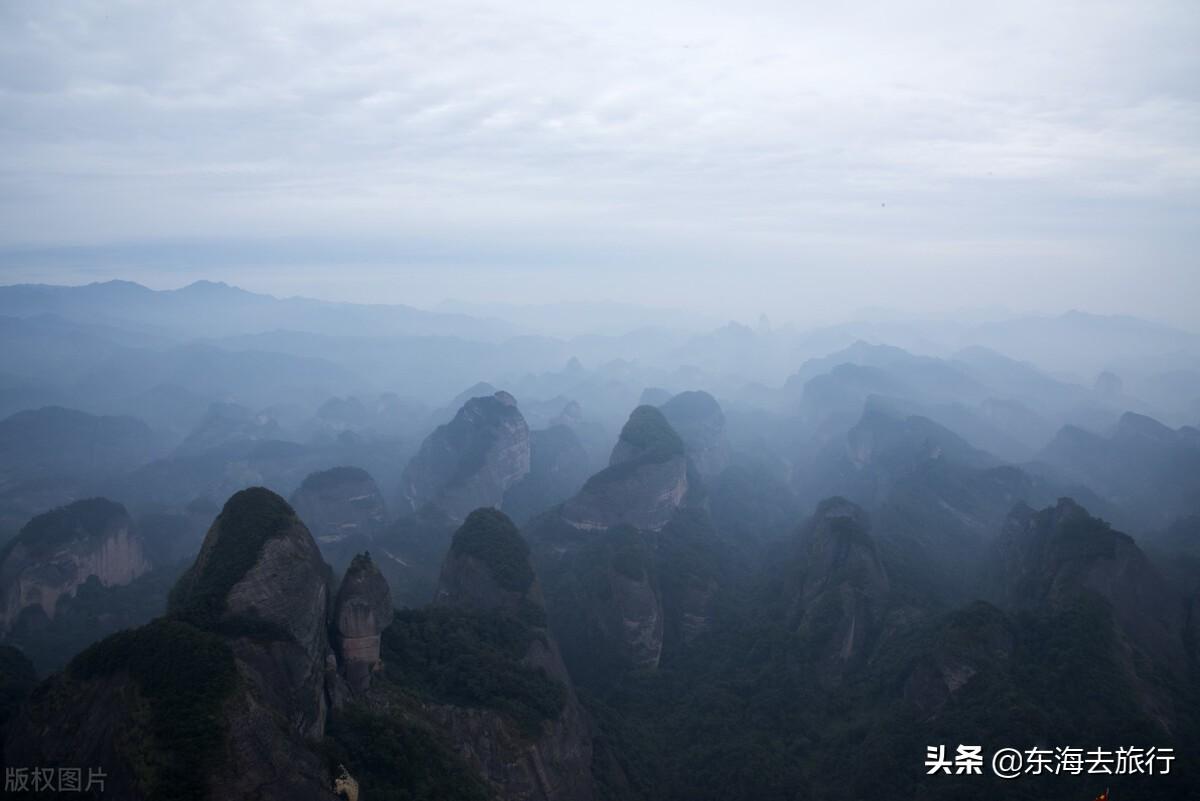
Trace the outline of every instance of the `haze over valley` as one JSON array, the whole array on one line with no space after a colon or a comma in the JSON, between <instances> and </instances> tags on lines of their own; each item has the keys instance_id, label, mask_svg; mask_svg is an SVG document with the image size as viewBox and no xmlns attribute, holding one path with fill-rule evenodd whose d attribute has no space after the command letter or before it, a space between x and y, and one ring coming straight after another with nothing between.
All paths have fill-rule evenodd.
<instances>
[{"instance_id":1,"label":"haze over valley","mask_svg":"<svg viewBox=\"0 0 1200 801\"><path fill-rule=\"evenodd\" d=\"M1200 798L1200 296L1200 14L1194 0L827 3L461 0L165 4L13 0L0 5L0 749L5 797L202 801L1174 801Z\"/></svg>"}]
</instances>

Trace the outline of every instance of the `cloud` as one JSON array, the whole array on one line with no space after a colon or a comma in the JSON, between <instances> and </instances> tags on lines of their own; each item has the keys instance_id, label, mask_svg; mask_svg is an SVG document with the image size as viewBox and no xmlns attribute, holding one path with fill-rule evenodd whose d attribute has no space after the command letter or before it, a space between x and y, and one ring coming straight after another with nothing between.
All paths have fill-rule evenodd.
<instances>
[{"instance_id":1,"label":"cloud","mask_svg":"<svg viewBox=\"0 0 1200 801\"><path fill-rule=\"evenodd\" d=\"M640 284L608 291L668 293L688 275L704 277L686 292L703 305L779 303L799 272L822 276L834 294L873 293L900 273L922 288L970 270L997 286L1014 261L1037 266L1047 286L1067 291L1087 266L1100 304L1149 270L1165 288L1144 310L1176 315L1180 285L1197 290L1194 223L1200 190L1200 18L1191 2L852 3L464 3L434 3L5 4L0 24L0 274L54 277L73 262L64 246L108 249L110 263L153 269L136 254L203 243L255 242L240 260L197 264L253 284L257 267L268 284L297 262L296 247L271 249L271 243L320 240L319 252L361 271L373 292L397 275L415 278L431 293L470 295L483 274L535 277L522 291L567 294L595 285L598 268L638 275ZM901 293L899 302L928 303L930 299ZM1015 288L1002 301L1024 306ZM965 287L949 299L971 300Z\"/></svg>"}]
</instances>

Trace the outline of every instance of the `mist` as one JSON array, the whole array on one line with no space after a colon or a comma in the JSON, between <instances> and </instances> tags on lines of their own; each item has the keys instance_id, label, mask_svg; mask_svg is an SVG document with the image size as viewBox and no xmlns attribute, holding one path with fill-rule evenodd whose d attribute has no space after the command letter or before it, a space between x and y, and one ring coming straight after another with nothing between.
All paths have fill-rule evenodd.
<instances>
[{"instance_id":1,"label":"mist","mask_svg":"<svg viewBox=\"0 0 1200 801\"><path fill-rule=\"evenodd\" d=\"M887 307L908 314L944 314L985 304L1050 315L1076 308L1191 326L1200 195L1197 18L1190 4L1013 3L968 11L935 3L851 4L832 9L764 2L733 10L718 4L606 5L445 3L421 10L367 2L354 12L268 2L166 12L108 3L9 4L1 27L0 274L9 283L82 283L119 278L166 290L206 278L276 295L434 307L443 301L529 303L605 300L804 325L840 322L858 309Z\"/></svg>"},{"instance_id":2,"label":"mist","mask_svg":"<svg viewBox=\"0 0 1200 801\"><path fill-rule=\"evenodd\" d=\"M1200 793L1200 518L1200 16L1194 2L708 2L192 3L81 2L0 4L0 753L7 795L263 801L760 801L890 799L1177 801Z\"/></svg>"}]
</instances>

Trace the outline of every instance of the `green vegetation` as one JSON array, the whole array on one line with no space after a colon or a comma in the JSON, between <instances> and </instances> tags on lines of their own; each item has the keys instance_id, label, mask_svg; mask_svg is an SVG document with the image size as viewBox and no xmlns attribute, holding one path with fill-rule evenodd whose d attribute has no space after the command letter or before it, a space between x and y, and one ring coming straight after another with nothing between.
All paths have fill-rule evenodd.
<instances>
[{"instance_id":1,"label":"green vegetation","mask_svg":"<svg viewBox=\"0 0 1200 801\"><path fill-rule=\"evenodd\" d=\"M542 723L557 716L565 703L564 687L540 669L522 664L522 660L539 635L517 620L503 616L433 606L424 610L398 611L392 625L383 633L381 651L388 681L435 702L490 709L510 717L527 735L534 736L540 731Z\"/></svg>"},{"instance_id":2,"label":"green vegetation","mask_svg":"<svg viewBox=\"0 0 1200 801\"><path fill-rule=\"evenodd\" d=\"M170 594L169 609L171 615L204 628L216 628L225 610L226 599L230 590L255 565L267 541L285 535L297 521L293 510L282 498L265 488L255 487L236 493L227 501L216 523L218 535L212 545L182 577Z\"/></svg>"},{"instance_id":3,"label":"green vegetation","mask_svg":"<svg viewBox=\"0 0 1200 801\"><path fill-rule=\"evenodd\" d=\"M74 596L64 596L58 599L55 618L48 620L38 607L27 607L18 617L8 635L8 640L22 648L42 675L59 670L75 655L89 645L114 632L142 625L164 613L171 587L183 571L183 564L154 569L125 585L104 587L95 576L91 576L77 588Z\"/></svg>"},{"instance_id":4,"label":"green vegetation","mask_svg":"<svg viewBox=\"0 0 1200 801\"><path fill-rule=\"evenodd\" d=\"M231 650L219 637L180 621L160 619L138 629L120 632L88 648L68 664L67 675L78 682L98 679L124 672L134 680L149 709L148 741L132 736L125 746L146 797L168 801L206 798L206 778L222 757L222 745L227 731L221 708L236 686L237 674Z\"/></svg>"},{"instance_id":5,"label":"green vegetation","mask_svg":"<svg viewBox=\"0 0 1200 801\"><path fill-rule=\"evenodd\" d=\"M487 565L496 581L503 589L518 593L525 593L535 580L529 557L529 548L513 523L504 513L492 508L481 508L470 513L465 521L455 534L451 546L451 554L458 557L469 556L477 559Z\"/></svg>"},{"instance_id":6,"label":"green vegetation","mask_svg":"<svg viewBox=\"0 0 1200 801\"><path fill-rule=\"evenodd\" d=\"M24 545L34 559L48 555L57 547L76 539L90 539L103 536L109 526L122 520L129 521L124 505L103 498L97 497L78 501L36 516L26 524L15 538L8 543L0 554L0 561L6 558L16 544Z\"/></svg>"},{"instance_id":7,"label":"green vegetation","mask_svg":"<svg viewBox=\"0 0 1200 801\"><path fill-rule=\"evenodd\" d=\"M27 657L18 649L10 645L0 645L0 730L17 709L36 683L36 676L33 665Z\"/></svg>"},{"instance_id":8,"label":"green vegetation","mask_svg":"<svg viewBox=\"0 0 1200 801\"><path fill-rule=\"evenodd\" d=\"M643 405L634 409L620 434L620 439L640 450L652 452L662 460L671 456L684 454L684 443L665 418L660 410L652 406Z\"/></svg>"},{"instance_id":9,"label":"green vegetation","mask_svg":"<svg viewBox=\"0 0 1200 801\"><path fill-rule=\"evenodd\" d=\"M330 719L325 745L326 755L333 775L337 775L339 765L344 765L364 790L364 795L374 801L487 801L491 796L486 785L452 748L442 742L430 731L397 715L378 715L354 706Z\"/></svg>"},{"instance_id":10,"label":"green vegetation","mask_svg":"<svg viewBox=\"0 0 1200 801\"><path fill-rule=\"evenodd\" d=\"M481 422L468 419L461 410L451 422L439 428L434 436L448 440L452 451L459 453L458 459L449 475L447 487L460 486L484 467L488 454L495 443L497 435L496 427L502 418L512 415L519 415L515 408L508 406L492 395L469 399L463 409L470 407L485 419Z\"/></svg>"},{"instance_id":11,"label":"green vegetation","mask_svg":"<svg viewBox=\"0 0 1200 801\"><path fill-rule=\"evenodd\" d=\"M340 466L326 470L312 473L305 478L301 485L300 490L307 492L320 492L343 484L368 482L372 480L370 475L363 469L351 466Z\"/></svg>"}]
</instances>

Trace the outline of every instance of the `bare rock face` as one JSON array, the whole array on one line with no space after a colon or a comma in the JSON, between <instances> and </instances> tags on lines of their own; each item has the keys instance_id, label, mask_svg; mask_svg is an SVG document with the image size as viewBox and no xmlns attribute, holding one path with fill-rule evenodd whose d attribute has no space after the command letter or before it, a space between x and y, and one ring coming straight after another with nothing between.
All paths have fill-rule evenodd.
<instances>
[{"instance_id":1,"label":"bare rock face","mask_svg":"<svg viewBox=\"0 0 1200 801\"><path fill-rule=\"evenodd\" d=\"M427 503L435 505L456 520L463 520L475 508L502 505L505 491L525 476L530 470L530 440L528 427L511 395L501 391L493 395L469 399L449 423L440 426L428 436L406 469L402 485L402 494L410 511L416 511Z\"/></svg>"},{"instance_id":2,"label":"bare rock face","mask_svg":"<svg viewBox=\"0 0 1200 801\"><path fill-rule=\"evenodd\" d=\"M449 552L444 562L434 599L435 604L479 611L496 612L539 625L545 625L538 615L543 606L541 590L530 562L529 549L512 522L505 514L495 509L483 508L473 511L454 535Z\"/></svg>"},{"instance_id":3,"label":"bare rock face","mask_svg":"<svg viewBox=\"0 0 1200 801\"><path fill-rule=\"evenodd\" d=\"M367 553L355 557L346 573L338 593L334 614L334 623L337 635L337 648L341 656L340 667L349 685L358 692L369 688L371 676L380 666L380 634L392 621L394 612L387 582Z\"/></svg>"},{"instance_id":4,"label":"bare rock face","mask_svg":"<svg viewBox=\"0 0 1200 801\"><path fill-rule=\"evenodd\" d=\"M26 607L37 607L46 618L53 620L59 598L74 595L77 588L94 574L104 586L127 584L150 569L141 538L135 533L132 522L123 505L101 498L94 498L73 503L33 518L0 554L0 625L6 631Z\"/></svg>"},{"instance_id":5,"label":"bare rock face","mask_svg":"<svg viewBox=\"0 0 1200 801\"><path fill-rule=\"evenodd\" d=\"M674 396L659 408L671 426L684 441L686 452L700 476L706 479L716 478L730 463L730 448L725 431L725 417L718 403L709 393L701 391L687 391Z\"/></svg>"},{"instance_id":6,"label":"bare rock face","mask_svg":"<svg viewBox=\"0 0 1200 801\"><path fill-rule=\"evenodd\" d=\"M541 588L530 562L529 548L509 518L493 508L474 510L456 533L440 577L434 603L484 614L496 614L521 622L533 635L521 663L541 670L564 686L566 697L561 713L544 723L538 736L531 738L493 711L441 705L431 713L485 779L500 791L498 796L516 801L589 801L595 796L591 775L592 749L591 725L576 695L554 640L548 631Z\"/></svg>"},{"instance_id":7,"label":"bare rock face","mask_svg":"<svg viewBox=\"0 0 1200 801\"><path fill-rule=\"evenodd\" d=\"M688 464L683 442L657 408L640 405L630 416L612 453L609 467L589 479L579 493L562 506L562 518L577 529L605 529L619 525L630 525L640 529L655 531L661 529L684 502L688 491Z\"/></svg>"},{"instance_id":8,"label":"bare rock face","mask_svg":"<svg viewBox=\"0 0 1200 801\"><path fill-rule=\"evenodd\" d=\"M654 581L653 553L639 532L626 527L607 532L606 558L600 560L602 576L607 585L606 598L593 598L592 613L606 639L616 643L625 665L639 669L655 669L663 653L664 617L661 598Z\"/></svg>"},{"instance_id":9,"label":"bare rock face","mask_svg":"<svg viewBox=\"0 0 1200 801\"><path fill-rule=\"evenodd\" d=\"M339 467L310 474L292 496L291 503L320 546L339 544L351 539L370 541L386 525L386 509L383 496L374 480L367 471L354 467Z\"/></svg>"},{"instance_id":10,"label":"bare rock face","mask_svg":"<svg viewBox=\"0 0 1200 801\"><path fill-rule=\"evenodd\" d=\"M265 488L250 488L231 497L209 530L196 561L171 593L171 615L229 638L242 673L269 706L285 711L290 728L303 736L314 740L322 736L326 716L325 673L332 654L327 638L326 616L330 599L330 574L311 535L286 501Z\"/></svg>"},{"instance_id":11,"label":"bare rock face","mask_svg":"<svg viewBox=\"0 0 1200 801\"><path fill-rule=\"evenodd\" d=\"M557 505L578 492L590 474L588 454L575 433L566 426L556 425L549 428L531 431L531 467L529 473L506 492L503 503L504 511L518 523L526 521L535 515Z\"/></svg>"},{"instance_id":12,"label":"bare rock face","mask_svg":"<svg viewBox=\"0 0 1200 801\"><path fill-rule=\"evenodd\" d=\"M1130 537L1113 529L1104 521L1093 517L1071 499L1063 498L1055 505L1036 512L1022 504L1013 509L994 547L992 569L999 583L1003 604L1053 619L1086 618L1094 636L1115 643L1108 655L1136 693L1136 701L1148 718L1171 730L1190 712L1169 689L1172 682L1189 681L1195 642L1185 598L1168 583Z\"/></svg>"},{"instance_id":13,"label":"bare rock face","mask_svg":"<svg viewBox=\"0 0 1200 801\"><path fill-rule=\"evenodd\" d=\"M877 555L866 515L858 506L841 498L831 498L822 502L801 535L803 554L803 572L794 610L802 636L810 637L826 666L836 673L844 665L865 657L879 633L890 587L887 574Z\"/></svg>"},{"instance_id":14,"label":"bare rock face","mask_svg":"<svg viewBox=\"0 0 1200 801\"><path fill-rule=\"evenodd\" d=\"M997 542L996 568L1000 574L1004 602L1012 608L1030 608L1036 606L1063 607L1084 594L1100 597L1111 607L1115 621L1138 646L1154 656L1156 661L1182 672L1186 656L1180 636L1185 626L1180 600L1175 598L1158 572L1130 537L1113 529L1067 497L1053 506L1036 512L1022 504L1013 509Z\"/></svg>"},{"instance_id":15,"label":"bare rock face","mask_svg":"<svg viewBox=\"0 0 1200 801\"><path fill-rule=\"evenodd\" d=\"M333 777L313 745L325 734L327 666L336 663L327 642L329 573L310 534L283 499L264 488L251 488L231 496L209 530L197 560L173 590L168 615L138 629L122 631L88 648L41 688L41 693L6 733L5 754L30 765L102 765L111 778L105 788L112 796L138 800L164 797L186 786L201 798L256 798L265 801L334 801Z\"/></svg>"}]
</instances>

